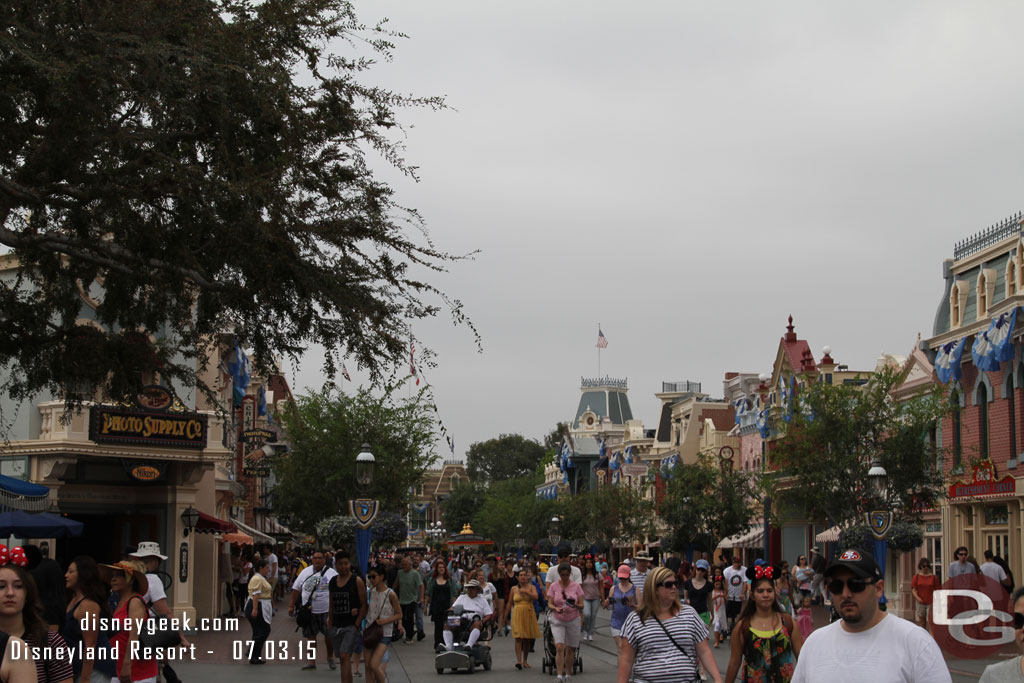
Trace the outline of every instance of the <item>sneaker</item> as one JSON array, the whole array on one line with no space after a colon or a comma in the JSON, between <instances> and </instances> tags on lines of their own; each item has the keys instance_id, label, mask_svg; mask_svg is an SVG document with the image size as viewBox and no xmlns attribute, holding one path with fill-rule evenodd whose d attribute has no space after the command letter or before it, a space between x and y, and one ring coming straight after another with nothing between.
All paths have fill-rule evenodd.
<instances>
[{"instance_id":1,"label":"sneaker","mask_svg":"<svg viewBox=\"0 0 1024 683\"><path fill-rule=\"evenodd\" d=\"M404 640L405 644L410 644L414 642L412 638L408 638Z\"/></svg>"},{"instance_id":2,"label":"sneaker","mask_svg":"<svg viewBox=\"0 0 1024 683\"><path fill-rule=\"evenodd\" d=\"M426 635L424 631L419 631L417 637L417 642L424 640Z\"/></svg>"},{"instance_id":3,"label":"sneaker","mask_svg":"<svg viewBox=\"0 0 1024 683\"><path fill-rule=\"evenodd\" d=\"M562 675L558 675L556 679L556 683L564 683L564 678Z\"/></svg>"},{"instance_id":4,"label":"sneaker","mask_svg":"<svg viewBox=\"0 0 1024 683\"><path fill-rule=\"evenodd\" d=\"M302 670L314 670L317 668L315 663L311 662L304 665L299 669Z\"/></svg>"},{"instance_id":5,"label":"sneaker","mask_svg":"<svg viewBox=\"0 0 1024 683\"><path fill-rule=\"evenodd\" d=\"M336 661L333 659L328 659L328 663L330 671L331 670L336 670Z\"/></svg>"}]
</instances>

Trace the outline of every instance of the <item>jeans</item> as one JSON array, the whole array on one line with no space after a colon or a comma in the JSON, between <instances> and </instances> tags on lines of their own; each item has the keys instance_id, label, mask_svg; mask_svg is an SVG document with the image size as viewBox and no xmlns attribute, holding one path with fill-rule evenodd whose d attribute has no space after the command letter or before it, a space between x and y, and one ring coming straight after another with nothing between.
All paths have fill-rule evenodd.
<instances>
[{"instance_id":1,"label":"jeans","mask_svg":"<svg viewBox=\"0 0 1024 683\"><path fill-rule=\"evenodd\" d=\"M583 631L588 634L593 635L595 631L595 625L600 603L600 599L588 599L584 601L583 620Z\"/></svg>"},{"instance_id":2,"label":"jeans","mask_svg":"<svg viewBox=\"0 0 1024 683\"><path fill-rule=\"evenodd\" d=\"M422 602L416 602L415 620L417 633L425 633L424 628L424 611Z\"/></svg>"}]
</instances>

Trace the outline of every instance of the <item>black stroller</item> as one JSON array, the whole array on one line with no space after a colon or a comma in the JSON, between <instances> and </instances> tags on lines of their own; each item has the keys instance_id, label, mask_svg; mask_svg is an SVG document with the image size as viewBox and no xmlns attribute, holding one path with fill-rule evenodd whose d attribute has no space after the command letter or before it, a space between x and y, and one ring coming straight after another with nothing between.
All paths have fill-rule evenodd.
<instances>
[{"instance_id":1,"label":"black stroller","mask_svg":"<svg viewBox=\"0 0 1024 683\"><path fill-rule=\"evenodd\" d=\"M557 672L556 663L556 657L557 653L551 627L551 621L552 617L549 612L546 616L542 632L543 640L543 648L544 654L542 662L542 671L554 676ZM572 666L572 676L583 671L583 663L580 646L574 649L574 658Z\"/></svg>"}]
</instances>

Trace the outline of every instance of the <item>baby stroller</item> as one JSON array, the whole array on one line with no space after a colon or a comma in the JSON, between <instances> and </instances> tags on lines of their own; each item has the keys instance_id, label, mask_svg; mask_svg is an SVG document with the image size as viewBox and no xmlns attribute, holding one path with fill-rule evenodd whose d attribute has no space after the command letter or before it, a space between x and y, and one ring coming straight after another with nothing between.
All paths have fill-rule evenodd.
<instances>
[{"instance_id":1,"label":"baby stroller","mask_svg":"<svg viewBox=\"0 0 1024 683\"><path fill-rule=\"evenodd\" d=\"M556 658L557 652L551 627L551 615L549 612L545 618L542 632L543 640L543 652L542 671L554 676L557 672L556 663ZM581 654L581 648L578 647L574 649L574 658L572 666L572 676L583 671L583 662Z\"/></svg>"}]
</instances>

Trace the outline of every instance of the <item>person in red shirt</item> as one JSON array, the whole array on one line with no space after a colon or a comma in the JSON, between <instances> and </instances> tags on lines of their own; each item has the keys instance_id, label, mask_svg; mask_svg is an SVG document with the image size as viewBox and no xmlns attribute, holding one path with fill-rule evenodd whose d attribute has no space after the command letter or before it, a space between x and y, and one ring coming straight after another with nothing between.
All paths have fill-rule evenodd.
<instances>
[{"instance_id":1,"label":"person in red shirt","mask_svg":"<svg viewBox=\"0 0 1024 683\"><path fill-rule=\"evenodd\" d=\"M924 628L929 629L928 622L928 613L932 603L934 591L939 588L939 578L932 572L930 560L926 557L922 557L918 564L919 571L914 576L912 580L912 592L915 599L915 621Z\"/></svg>"}]
</instances>

